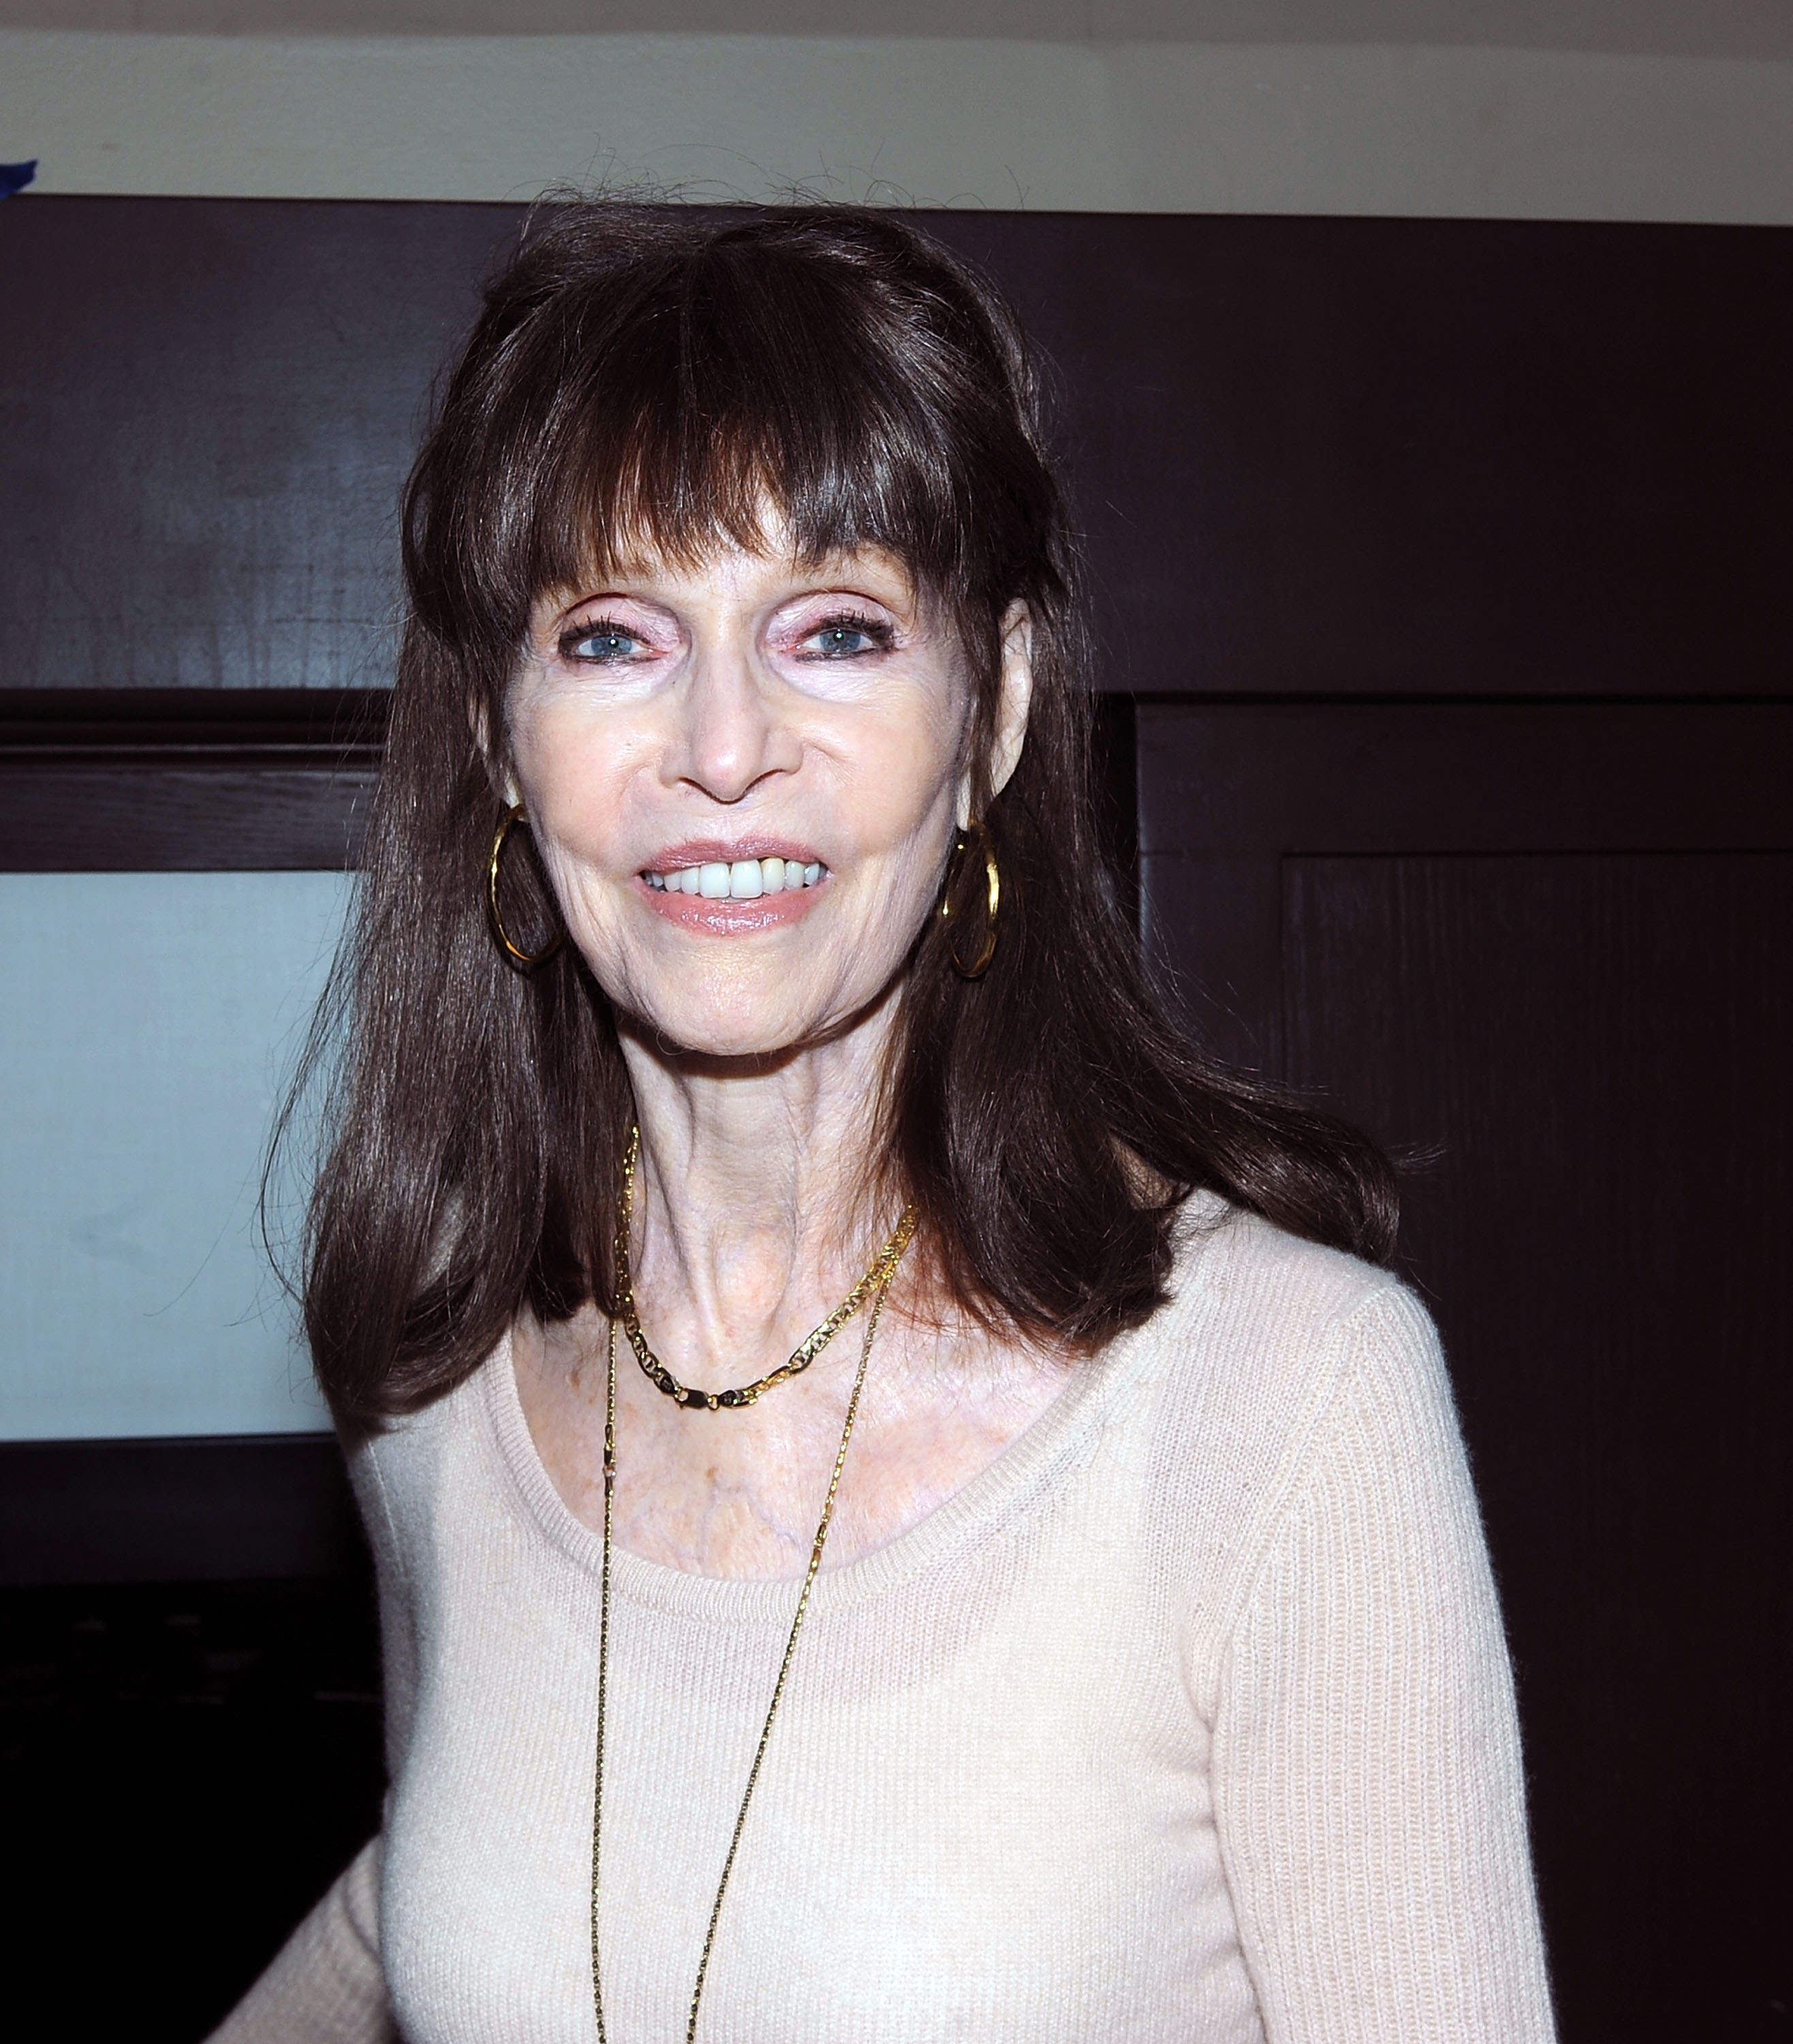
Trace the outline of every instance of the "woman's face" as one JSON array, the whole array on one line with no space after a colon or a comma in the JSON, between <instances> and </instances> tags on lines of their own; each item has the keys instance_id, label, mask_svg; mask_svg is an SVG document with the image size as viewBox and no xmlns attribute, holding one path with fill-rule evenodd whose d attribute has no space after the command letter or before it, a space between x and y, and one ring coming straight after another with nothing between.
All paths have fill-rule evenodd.
<instances>
[{"instance_id":1,"label":"woman's face","mask_svg":"<svg viewBox=\"0 0 1793 2044\"><path fill-rule=\"evenodd\" d=\"M867 550L801 567L774 545L764 553L729 549L692 570L655 561L539 602L507 710L516 786L573 941L618 1006L678 1048L724 1056L776 1052L816 1039L869 1009L889 986L938 895L943 863L968 809L973 690L963 655L891 556ZM1019 758L1031 682L1028 620L1019 605L1008 614L992 780L1000 788Z\"/></svg>"}]
</instances>

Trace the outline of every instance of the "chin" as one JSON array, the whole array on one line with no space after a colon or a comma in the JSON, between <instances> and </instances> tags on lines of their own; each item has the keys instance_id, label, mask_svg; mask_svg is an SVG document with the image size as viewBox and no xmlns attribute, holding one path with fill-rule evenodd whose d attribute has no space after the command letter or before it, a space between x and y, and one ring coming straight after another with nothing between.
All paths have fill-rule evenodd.
<instances>
[{"instance_id":1,"label":"chin","mask_svg":"<svg viewBox=\"0 0 1793 2044\"><path fill-rule=\"evenodd\" d=\"M617 1013L628 1032L655 1053L720 1060L777 1059L849 1032L877 1012L902 977L903 957L872 956L870 945L849 961L837 955L804 957L786 945L770 949L724 943L715 945L708 957L666 959L640 954L628 962L615 996Z\"/></svg>"},{"instance_id":2,"label":"chin","mask_svg":"<svg viewBox=\"0 0 1793 2044\"><path fill-rule=\"evenodd\" d=\"M810 1017L785 998L742 1001L736 988L726 1000L694 989L685 999L656 1000L639 1013L634 1029L645 1043L681 1056L720 1060L765 1060L795 1052L827 1029L827 1019Z\"/></svg>"}]
</instances>

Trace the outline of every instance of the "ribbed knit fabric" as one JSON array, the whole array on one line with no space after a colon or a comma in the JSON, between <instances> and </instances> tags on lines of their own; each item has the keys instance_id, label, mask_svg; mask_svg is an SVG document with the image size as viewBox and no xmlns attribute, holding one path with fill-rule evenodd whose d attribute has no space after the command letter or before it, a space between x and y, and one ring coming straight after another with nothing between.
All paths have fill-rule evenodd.
<instances>
[{"instance_id":1,"label":"ribbed knit fabric","mask_svg":"<svg viewBox=\"0 0 1793 2044\"><path fill-rule=\"evenodd\" d=\"M1206 1201L1193 1204L1170 1305L1076 1374L1047 1412L952 1500L889 1546L820 1577L721 1920L699 2034L720 2044L1542 2044L1553 2034L1529 1865L1515 1706L1499 1612L1442 1358L1423 1311L1391 1278ZM588 2044L592 2027L588 1906L600 1540L565 1509L534 1451L505 1347L461 1389L359 1452L354 1471L382 1585L393 1789L381 1858L359 1859L220 2032L221 2044ZM705 1579L616 1556L603 1908L606 2015L613 2044L678 2044L706 1919L795 1600L796 1585Z\"/></svg>"}]
</instances>

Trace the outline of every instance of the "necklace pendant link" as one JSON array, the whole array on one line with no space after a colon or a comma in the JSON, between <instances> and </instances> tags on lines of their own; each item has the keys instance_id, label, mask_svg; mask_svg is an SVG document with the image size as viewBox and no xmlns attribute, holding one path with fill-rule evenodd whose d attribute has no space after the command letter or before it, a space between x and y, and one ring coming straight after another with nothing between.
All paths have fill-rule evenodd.
<instances>
[{"instance_id":1,"label":"necklace pendant link","mask_svg":"<svg viewBox=\"0 0 1793 2044\"><path fill-rule=\"evenodd\" d=\"M876 1335L890 1285L916 1230L916 1208L909 1206L889 1243L848 1301L810 1339L816 1350L869 1297L870 1305L845 1420L785 1649L721 1870L689 2005L685 2044L695 2044L703 1993L730 1880L823 1557ZM606 1362L603 1523L592 1824L589 1925L592 1998L597 2044L606 2044L601 1960L601 1911L614 1512L617 1316L610 1318ZM708 1394L680 1385L651 1354L635 1319L629 1282L627 1243L631 1189L639 1140L636 1131L624 1160L623 1212L617 1245L618 1312L641 1367L658 1387L684 1408L737 1408L753 1404L764 1388L806 1366L812 1356L805 1354L755 1385Z\"/></svg>"},{"instance_id":2,"label":"necklace pendant link","mask_svg":"<svg viewBox=\"0 0 1793 2044\"><path fill-rule=\"evenodd\" d=\"M906 1208L895 1230L846 1298L805 1339L784 1363L751 1384L709 1393L682 1384L653 1352L641 1327L634 1300L629 1247L632 1224L634 1181L639 1159L639 1130L633 1128L624 1161L620 1209L615 1244L616 1308L621 1324L642 1371L664 1395L685 1410L740 1410L752 1406L766 1391L808 1369L843 1326L858 1313L869 1299L881 1300L914 1235L917 1216L912 1204Z\"/></svg>"}]
</instances>

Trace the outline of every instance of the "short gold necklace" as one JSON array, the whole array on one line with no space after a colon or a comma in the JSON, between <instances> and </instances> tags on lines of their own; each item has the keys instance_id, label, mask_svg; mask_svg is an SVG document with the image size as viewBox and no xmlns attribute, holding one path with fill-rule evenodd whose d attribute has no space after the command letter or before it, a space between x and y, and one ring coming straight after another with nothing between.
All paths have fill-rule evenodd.
<instances>
[{"instance_id":1,"label":"short gold necklace","mask_svg":"<svg viewBox=\"0 0 1793 2044\"><path fill-rule=\"evenodd\" d=\"M688 2015L685 2044L694 2044L701 1999L724 1898L824 1551L877 1327L890 1284L916 1229L916 1209L910 1204L868 1274L845 1305L823 1324L831 1335L870 1293L872 1302L845 1420L787 1642L735 1823L707 1927ZM603 1461L604 1505L592 1852L590 1927L593 2008L598 2044L606 2044L601 1968L600 1886L616 1470L616 1319L609 1323ZM627 1160L618 1259L618 1272L626 1276L626 1232L631 1216L628 1184L639 1152L639 1132L632 1134ZM789 1365L747 1390L753 1395L795 1370ZM813 1359L813 1354L793 1363L800 1370Z\"/></svg>"},{"instance_id":2,"label":"short gold necklace","mask_svg":"<svg viewBox=\"0 0 1793 2044\"><path fill-rule=\"evenodd\" d=\"M639 1126L633 1128L624 1161L622 1202L615 1253L617 1309L640 1369L659 1390L681 1407L715 1411L748 1408L768 1390L808 1369L839 1329L860 1310L868 1297L889 1282L908 1243L902 1224L881 1248L876 1258L840 1304L801 1343L785 1362L749 1385L708 1393L682 1385L653 1352L641 1328L633 1297L628 1240L632 1220L634 1180L640 1155Z\"/></svg>"}]
</instances>

